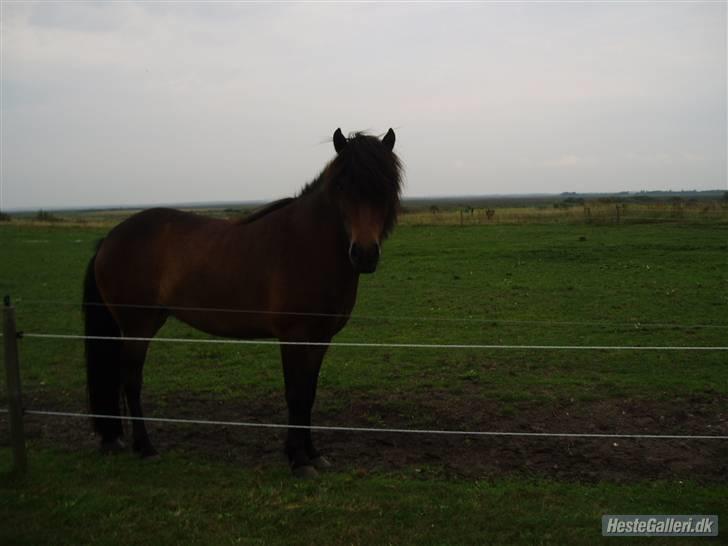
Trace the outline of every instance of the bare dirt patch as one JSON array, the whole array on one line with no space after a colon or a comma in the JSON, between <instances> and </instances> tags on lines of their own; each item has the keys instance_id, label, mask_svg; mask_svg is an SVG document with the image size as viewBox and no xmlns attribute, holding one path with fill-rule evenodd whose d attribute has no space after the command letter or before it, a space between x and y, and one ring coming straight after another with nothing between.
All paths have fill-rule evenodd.
<instances>
[{"instance_id":1,"label":"bare dirt patch","mask_svg":"<svg viewBox=\"0 0 728 546\"><path fill-rule=\"evenodd\" d=\"M600 439L446 436L442 435L316 431L316 445L333 460L337 469L362 473L375 471L415 473L424 477L432 474L469 478L485 478L513 474L593 482L602 480L625 481L652 479L673 479L728 483L728 440ZM342 393L322 393L314 417L314 425L461 430L698 435L728 435L728 398L709 393L667 401L626 399L586 402L522 403L503 406L480 399L472 394L455 397L450 393L434 391L426 398L399 392L386 399L348 396ZM221 426L149 423L150 437L161 453L173 450L248 467L285 464L282 454L283 430ZM213 396L176 395L146 402L148 416L268 423L286 423L286 414L282 393L257 400L218 400ZM31 440L63 449L92 450L97 446L87 421L79 419L27 415L26 432ZM83 400L76 396L63 399L36 392L25 399L27 408L84 412ZM8 445L8 421L0 419L0 445Z\"/></svg>"}]
</instances>

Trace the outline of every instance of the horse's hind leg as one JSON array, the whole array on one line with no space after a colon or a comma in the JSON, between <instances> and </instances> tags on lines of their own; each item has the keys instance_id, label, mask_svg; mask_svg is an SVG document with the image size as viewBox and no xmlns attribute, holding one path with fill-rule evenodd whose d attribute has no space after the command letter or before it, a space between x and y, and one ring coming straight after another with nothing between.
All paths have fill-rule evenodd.
<instances>
[{"instance_id":1,"label":"horse's hind leg","mask_svg":"<svg viewBox=\"0 0 728 546\"><path fill-rule=\"evenodd\" d=\"M149 342L143 341L132 341L124 340L122 350L122 382L129 413L132 418L133 444L133 450L143 457L151 457L157 454L150 442L144 421L138 419L143 417L141 402L141 395L143 376L143 367Z\"/></svg>"},{"instance_id":2,"label":"horse's hind leg","mask_svg":"<svg viewBox=\"0 0 728 546\"><path fill-rule=\"evenodd\" d=\"M141 394L143 379L143 369L150 341L140 341L125 339L122 344L121 355L122 383L130 416L132 417L133 445L133 450L143 458L156 457L157 452L150 442L143 417L141 402ZM150 338L154 336L165 320L161 320L147 328L135 330L133 334L128 333L126 337L139 337Z\"/></svg>"}]
</instances>

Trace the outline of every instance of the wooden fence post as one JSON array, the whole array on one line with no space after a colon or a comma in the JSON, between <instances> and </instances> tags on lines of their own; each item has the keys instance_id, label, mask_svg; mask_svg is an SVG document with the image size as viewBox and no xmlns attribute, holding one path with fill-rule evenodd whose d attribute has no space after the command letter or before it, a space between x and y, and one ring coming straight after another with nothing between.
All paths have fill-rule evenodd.
<instances>
[{"instance_id":1,"label":"wooden fence post","mask_svg":"<svg viewBox=\"0 0 728 546\"><path fill-rule=\"evenodd\" d=\"M5 296L3 310L3 329L4 355L7 383L6 381L11 438L14 462L14 472L21 475L25 474L27 470L27 459L23 420L23 409L18 355L16 322L15 317L15 309L11 304L9 296Z\"/></svg>"}]
</instances>

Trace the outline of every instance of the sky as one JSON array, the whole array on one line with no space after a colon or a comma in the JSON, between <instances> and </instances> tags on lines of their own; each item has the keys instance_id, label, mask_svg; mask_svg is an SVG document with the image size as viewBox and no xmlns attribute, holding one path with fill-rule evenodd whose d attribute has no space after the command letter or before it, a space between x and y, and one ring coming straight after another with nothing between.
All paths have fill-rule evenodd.
<instances>
[{"instance_id":1,"label":"sky","mask_svg":"<svg viewBox=\"0 0 728 546\"><path fill-rule=\"evenodd\" d=\"M392 126L397 134L395 149L406 167L405 196L426 196L660 190L727 189L726 2L611 2L362 3L2 2L0 9L1 112L0 209L78 207L267 200L293 195L335 156L331 139L336 128L382 135Z\"/></svg>"}]
</instances>

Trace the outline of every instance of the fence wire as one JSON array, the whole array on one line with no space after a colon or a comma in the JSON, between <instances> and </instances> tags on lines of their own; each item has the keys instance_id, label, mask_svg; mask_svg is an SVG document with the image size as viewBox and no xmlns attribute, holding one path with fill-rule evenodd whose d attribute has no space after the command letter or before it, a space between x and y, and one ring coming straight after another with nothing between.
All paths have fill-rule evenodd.
<instances>
[{"instance_id":1,"label":"fence wire","mask_svg":"<svg viewBox=\"0 0 728 546\"><path fill-rule=\"evenodd\" d=\"M714 323L683 324L679 323L653 322L636 320L628 322L606 321L565 321L530 319L505 319L476 316L453 317L387 315L371 315L328 313L297 311L280 311L214 307L170 306L142 304L123 304L88 302L84 303L54 300L41 300L17 298L16 304L71 306L69 307L100 306L118 308L145 309L153 309L188 312L219 313L232 313L258 315L274 315L304 317L345 318L353 320L431 322L501 324L538 324L562 326L573 326L624 327L637 329L646 328L728 329L728 324Z\"/></svg>"},{"instance_id":2,"label":"fence wire","mask_svg":"<svg viewBox=\"0 0 728 546\"><path fill-rule=\"evenodd\" d=\"M607 439L709 440L728 440L728 435L637 434L613 433L536 432L500 431L481 431L362 427L313 425L290 425L286 424L155 417L112 416L108 415L30 409L23 412L28 415L77 418L101 418L165 423L241 427L279 429L302 429L343 432L423 434L460 436L503 437L580 438ZM27 332L22 335L27 338L52 339L120 341L120 339L132 341L185 343L265 345L286 345L399 348L454 349L513 349L536 350L582 350L691 351L727 351L728 346L597 346L461 344L408 343L328 342L304 341L168 338L92 336ZM0 413L9 413L8 409L0 409Z\"/></svg>"},{"instance_id":3,"label":"fence wire","mask_svg":"<svg viewBox=\"0 0 728 546\"><path fill-rule=\"evenodd\" d=\"M362 427L311 425L290 425L286 424L190 419L155 417L138 417L41 410L25 410L24 414L57 417L84 418L98 418L178 424L185 424L275 429L305 429L319 431L352 432L361 433L394 433L461 436L514 437L571 438L610 439L647 439L670 440L728 440L728 435L705 435L604 433L534 432L499 431L472 431L456 430ZM8 413L8 410L0 409L0 413Z\"/></svg>"},{"instance_id":4,"label":"fence wire","mask_svg":"<svg viewBox=\"0 0 728 546\"><path fill-rule=\"evenodd\" d=\"M207 339L185 338L137 337L94 336L24 332L21 337L28 338L81 340L122 341L185 343L216 344L245 345L279 345L302 346L351 347L409 349L511 349L534 350L617 350L646 351L728 351L728 346L602 346L556 345L516 345L494 344L453 344L353 342L291 341L260 339L253 340L241 339Z\"/></svg>"}]
</instances>

